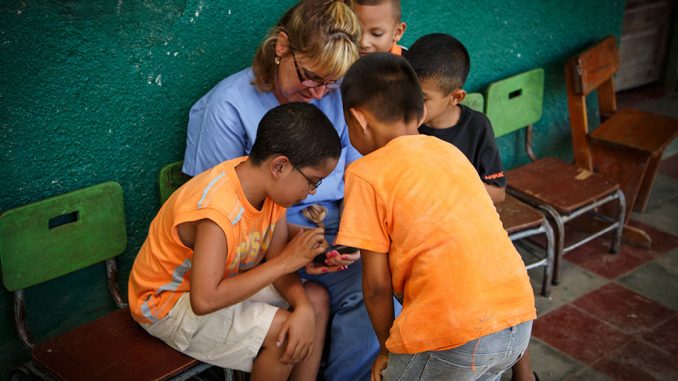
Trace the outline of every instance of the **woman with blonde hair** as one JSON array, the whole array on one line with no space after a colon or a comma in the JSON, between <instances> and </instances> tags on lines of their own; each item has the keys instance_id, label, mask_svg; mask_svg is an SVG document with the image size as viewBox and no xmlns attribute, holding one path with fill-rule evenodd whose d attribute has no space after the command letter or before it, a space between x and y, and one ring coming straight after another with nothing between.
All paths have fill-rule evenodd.
<instances>
[{"instance_id":1,"label":"woman with blonde hair","mask_svg":"<svg viewBox=\"0 0 678 381\"><path fill-rule=\"evenodd\" d=\"M311 205L318 204L327 211L323 224L327 241L333 243L339 226L340 208L344 194L344 168L360 156L350 143L342 106L338 82L358 57L358 43L360 36L360 24L348 1L302 0L284 14L276 26L271 29L257 50L252 66L224 79L198 101L190 110L187 141L183 170L186 174L194 176L225 160L249 154L255 139L258 123L267 111L281 104L292 102L308 102L318 107L329 118L341 139L342 152L335 170L321 181L311 173L291 173L290 176L304 176L309 183L310 195L287 211L287 219L290 224L313 226L311 222L302 215L301 211ZM324 380L358 380L369 379L370 366L379 349L378 344L364 305L361 284L362 265L359 253L343 254L332 252L326 265L309 264L299 274L304 278L324 284L330 295L330 339L324 375Z\"/></svg>"}]
</instances>

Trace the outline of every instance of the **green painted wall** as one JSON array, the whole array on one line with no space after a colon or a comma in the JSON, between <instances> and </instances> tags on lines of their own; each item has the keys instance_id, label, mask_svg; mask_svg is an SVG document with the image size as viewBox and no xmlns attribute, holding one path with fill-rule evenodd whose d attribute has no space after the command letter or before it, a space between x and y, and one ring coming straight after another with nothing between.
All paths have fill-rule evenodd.
<instances>
[{"instance_id":1,"label":"green painted wall","mask_svg":"<svg viewBox=\"0 0 678 381\"><path fill-rule=\"evenodd\" d=\"M182 158L188 109L198 98L222 78L248 65L262 36L293 1L261 2L238 0L211 2L203 0L87 1L14 0L0 3L0 182L0 211L110 179L121 183L125 192L129 247L119 261L123 290L136 251L141 245L149 223L158 207L156 176L162 165ZM427 1L403 0L403 18L409 24L403 43L408 46L419 36L432 32L449 32L462 40L472 54L472 68L466 89L473 91L481 90L490 82L540 65L546 68L545 112L542 121L536 125L537 154L571 158L568 121L562 70L566 57L607 34L619 34L624 4L623 0L601 0L564 2L555 0L529 1ZM38 338L60 332L109 311L114 306L107 297L101 265L28 290L30 324ZM27 359L28 355L15 336L10 293L0 292L0 378L6 378L9 368ZM498 139L506 167L526 162L515 135Z\"/></svg>"}]
</instances>

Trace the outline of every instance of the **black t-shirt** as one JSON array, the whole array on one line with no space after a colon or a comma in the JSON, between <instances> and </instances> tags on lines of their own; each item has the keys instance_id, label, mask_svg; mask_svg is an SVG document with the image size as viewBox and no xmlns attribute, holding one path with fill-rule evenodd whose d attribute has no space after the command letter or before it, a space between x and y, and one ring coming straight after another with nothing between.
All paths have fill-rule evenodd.
<instances>
[{"instance_id":1,"label":"black t-shirt","mask_svg":"<svg viewBox=\"0 0 678 381\"><path fill-rule=\"evenodd\" d=\"M484 114L461 105L461 113L459 121L455 126L442 129L436 129L423 125L419 127L419 133L437 137L454 145L463 152L478 172L483 182L500 187L505 188L506 184L501 160L490 121Z\"/></svg>"}]
</instances>

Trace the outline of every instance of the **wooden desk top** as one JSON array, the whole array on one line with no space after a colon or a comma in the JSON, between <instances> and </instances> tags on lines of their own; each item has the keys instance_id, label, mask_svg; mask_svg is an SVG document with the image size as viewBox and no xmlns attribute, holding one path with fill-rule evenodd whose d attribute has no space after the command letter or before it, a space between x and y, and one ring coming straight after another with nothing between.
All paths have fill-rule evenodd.
<instances>
[{"instance_id":1,"label":"wooden desk top","mask_svg":"<svg viewBox=\"0 0 678 381\"><path fill-rule=\"evenodd\" d=\"M615 113L598 128L590 134L591 139L601 142L621 145L641 150L650 153L653 157L661 154L664 149L678 134L678 120L655 114L634 110L622 110Z\"/></svg>"}]
</instances>

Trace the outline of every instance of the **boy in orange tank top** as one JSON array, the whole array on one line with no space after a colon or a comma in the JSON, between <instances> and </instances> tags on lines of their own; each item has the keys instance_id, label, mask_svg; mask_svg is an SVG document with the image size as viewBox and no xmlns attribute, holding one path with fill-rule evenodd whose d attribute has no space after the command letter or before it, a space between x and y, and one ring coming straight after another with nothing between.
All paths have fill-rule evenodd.
<instances>
[{"instance_id":1,"label":"boy in orange tank top","mask_svg":"<svg viewBox=\"0 0 678 381\"><path fill-rule=\"evenodd\" d=\"M288 231L284 209L313 194L320 183L335 167L341 151L340 139L328 118L312 104L290 103L272 109L261 120L250 156L226 161L191 179L169 198L150 225L148 236L135 260L129 280L129 299L132 316L146 330L177 350L201 361L222 367L252 372L251 380L316 379L328 317L328 295L323 287L312 282L302 285L296 271L328 248L321 229ZM341 270L338 266L325 266L324 272Z\"/></svg>"},{"instance_id":2,"label":"boy in orange tank top","mask_svg":"<svg viewBox=\"0 0 678 381\"><path fill-rule=\"evenodd\" d=\"M519 359L529 342L532 320L536 318L533 292L522 260L507 235L491 200L475 169L461 151L450 144L434 137L419 135L417 129L425 115L422 93L415 72L403 58L387 53L375 53L360 58L348 71L341 86L343 102L351 143L364 157L357 160L346 171L345 203L337 243L360 248L363 262L363 290L370 319L380 342L381 351L372 368L372 380L388 379L463 380L498 380L503 372ZM392 293L403 301L402 313L394 319Z\"/></svg>"}]
</instances>

